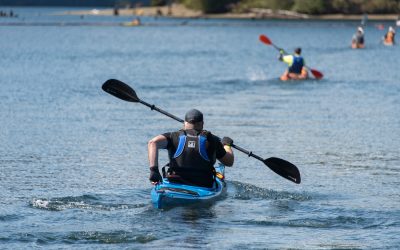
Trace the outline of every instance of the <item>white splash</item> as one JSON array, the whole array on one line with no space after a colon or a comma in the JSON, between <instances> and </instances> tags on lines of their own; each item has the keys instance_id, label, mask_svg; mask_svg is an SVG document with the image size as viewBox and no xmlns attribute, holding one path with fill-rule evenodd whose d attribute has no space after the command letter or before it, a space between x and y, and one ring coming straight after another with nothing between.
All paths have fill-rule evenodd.
<instances>
[{"instance_id":1,"label":"white splash","mask_svg":"<svg viewBox=\"0 0 400 250\"><path fill-rule=\"evenodd\" d=\"M36 199L32 200L32 206L34 207L48 209L49 201L47 200L37 199L35 200Z\"/></svg>"},{"instance_id":2,"label":"white splash","mask_svg":"<svg viewBox=\"0 0 400 250\"><path fill-rule=\"evenodd\" d=\"M248 68L247 71L247 76L250 81L257 81L266 80L267 78L267 77L264 71L260 68Z\"/></svg>"}]
</instances>

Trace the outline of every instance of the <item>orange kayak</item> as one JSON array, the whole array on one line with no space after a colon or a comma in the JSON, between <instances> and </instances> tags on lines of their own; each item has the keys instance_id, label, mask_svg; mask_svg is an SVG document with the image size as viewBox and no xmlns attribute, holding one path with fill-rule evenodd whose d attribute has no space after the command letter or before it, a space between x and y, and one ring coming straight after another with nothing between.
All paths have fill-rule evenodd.
<instances>
[{"instance_id":1,"label":"orange kayak","mask_svg":"<svg viewBox=\"0 0 400 250\"><path fill-rule=\"evenodd\" d=\"M352 49L358 49L365 48L365 45L363 44L352 43L351 45Z\"/></svg>"},{"instance_id":2,"label":"orange kayak","mask_svg":"<svg viewBox=\"0 0 400 250\"><path fill-rule=\"evenodd\" d=\"M392 46L395 44L392 42L383 41L383 44L386 46Z\"/></svg>"},{"instance_id":3,"label":"orange kayak","mask_svg":"<svg viewBox=\"0 0 400 250\"><path fill-rule=\"evenodd\" d=\"M301 73L299 74L294 73L290 73L286 71L285 71L283 75L281 75L280 80L284 81L293 80L304 80L308 79L308 72L307 70L303 68Z\"/></svg>"}]
</instances>

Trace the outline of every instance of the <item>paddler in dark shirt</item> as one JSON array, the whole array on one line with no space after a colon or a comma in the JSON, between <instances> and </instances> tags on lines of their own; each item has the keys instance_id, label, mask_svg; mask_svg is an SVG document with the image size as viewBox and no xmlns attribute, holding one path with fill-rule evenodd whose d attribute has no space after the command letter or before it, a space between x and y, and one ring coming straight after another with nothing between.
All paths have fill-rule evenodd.
<instances>
[{"instance_id":1,"label":"paddler in dark shirt","mask_svg":"<svg viewBox=\"0 0 400 250\"><path fill-rule=\"evenodd\" d=\"M358 27L356 34L353 35L352 42L352 48L363 48L365 47L364 42L364 31L362 27Z\"/></svg>"},{"instance_id":2,"label":"paddler in dark shirt","mask_svg":"<svg viewBox=\"0 0 400 250\"><path fill-rule=\"evenodd\" d=\"M233 141L230 137L225 137L221 140L217 137L213 135L209 131L203 130L203 114L195 108L187 112L185 116L184 128L175 132L171 132L156 136L148 142L148 153L150 168L150 181L154 184L162 181L158 165L158 149L167 149L169 156L169 168L166 177L171 182L181 183L189 185L207 187L212 187L214 182L215 174L214 165L217 159L226 166L232 166L234 161L234 156L231 147Z\"/></svg>"}]
</instances>

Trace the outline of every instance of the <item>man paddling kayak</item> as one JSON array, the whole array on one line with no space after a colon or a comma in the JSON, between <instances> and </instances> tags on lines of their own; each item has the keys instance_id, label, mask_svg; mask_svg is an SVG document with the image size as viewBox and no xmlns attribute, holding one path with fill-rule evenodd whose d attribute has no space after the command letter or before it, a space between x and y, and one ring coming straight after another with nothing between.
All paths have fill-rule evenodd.
<instances>
[{"instance_id":1,"label":"man paddling kayak","mask_svg":"<svg viewBox=\"0 0 400 250\"><path fill-rule=\"evenodd\" d=\"M278 59L288 64L288 68L280 78L283 82L284 81L291 79L296 80L300 80L307 79L308 77L308 72L305 66L305 61L303 57L301 55L301 48L296 48L294 51L294 55L285 55L285 51L282 49L279 50L280 54Z\"/></svg>"},{"instance_id":2,"label":"man paddling kayak","mask_svg":"<svg viewBox=\"0 0 400 250\"><path fill-rule=\"evenodd\" d=\"M193 109L187 112L185 116L184 128L178 131L166 133L156 136L148 142L148 153L150 168L150 176L149 180L154 184L162 181L158 166L158 149L167 149L169 156L169 168L166 176L170 182L181 183L194 186L207 187L212 187L214 182L215 174L214 164L217 159L226 166L232 166L234 161L234 156L231 147L233 141L230 137L225 137L220 141L218 137L212 135L209 131L203 130L203 115L199 110Z\"/></svg>"},{"instance_id":3,"label":"man paddling kayak","mask_svg":"<svg viewBox=\"0 0 400 250\"><path fill-rule=\"evenodd\" d=\"M363 48L365 47L364 42L364 31L362 27L358 27L357 30L356 34L354 34L352 38L352 42L351 47L354 49Z\"/></svg>"}]
</instances>

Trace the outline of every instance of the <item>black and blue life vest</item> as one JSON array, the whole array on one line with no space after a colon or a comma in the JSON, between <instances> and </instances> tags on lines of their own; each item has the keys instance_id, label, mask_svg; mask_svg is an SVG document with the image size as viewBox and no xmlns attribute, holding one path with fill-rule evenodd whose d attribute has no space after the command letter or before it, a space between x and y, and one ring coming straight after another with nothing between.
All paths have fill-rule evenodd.
<instances>
[{"instance_id":1,"label":"black and blue life vest","mask_svg":"<svg viewBox=\"0 0 400 250\"><path fill-rule=\"evenodd\" d=\"M214 173L214 165L216 157L214 151L214 155L209 156L207 149L208 136L212 135L206 131L185 130L181 130L179 135L179 139L178 144L175 152L170 152L170 160L169 167L171 171L183 173L182 172L198 173L201 175L209 175Z\"/></svg>"},{"instance_id":2,"label":"black and blue life vest","mask_svg":"<svg viewBox=\"0 0 400 250\"><path fill-rule=\"evenodd\" d=\"M293 61L292 65L291 65L288 70L290 74L291 73L301 74L302 69L304 65L304 61L303 57L294 55L293 57Z\"/></svg>"}]
</instances>

